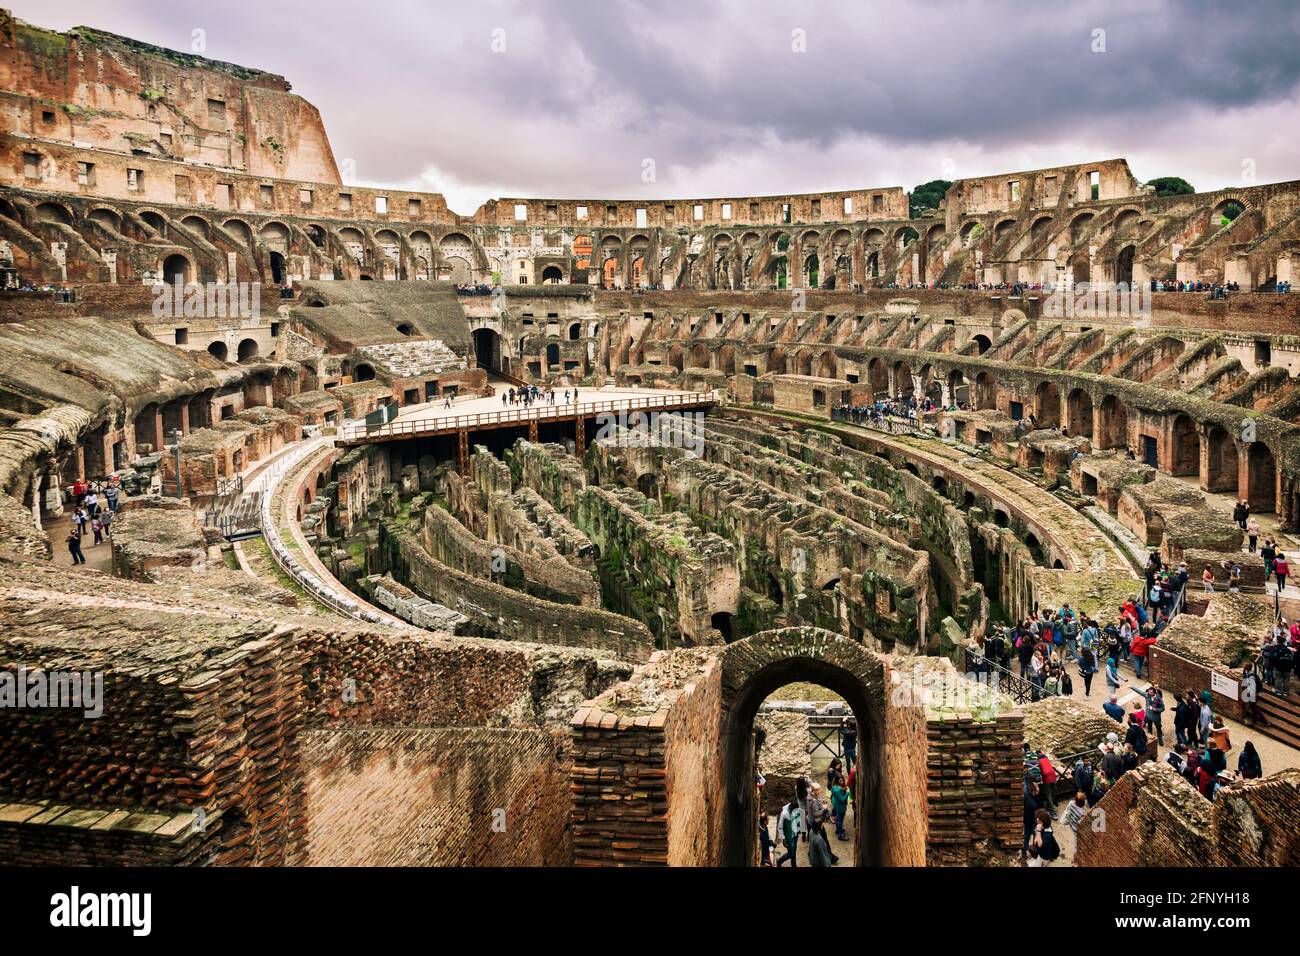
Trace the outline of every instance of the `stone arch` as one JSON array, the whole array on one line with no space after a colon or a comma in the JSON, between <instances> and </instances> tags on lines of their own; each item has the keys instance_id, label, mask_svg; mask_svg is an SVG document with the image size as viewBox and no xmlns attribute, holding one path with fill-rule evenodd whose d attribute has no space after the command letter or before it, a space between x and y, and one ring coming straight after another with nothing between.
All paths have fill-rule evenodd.
<instances>
[{"instance_id":1,"label":"stone arch","mask_svg":"<svg viewBox=\"0 0 1300 956\"><path fill-rule=\"evenodd\" d=\"M1257 441L1250 445L1247 451L1247 469L1246 498L1253 513L1272 513L1276 510L1277 488L1277 470L1274 455L1267 445Z\"/></svg>"},{"instance_id":2,"label":"stone arch","mask_svg":"<svg viewBox=\"0 0 1300 956\"><path fill-rule=\"evenodd\" d=\"M887 804L885 763L888 669L884 660L849 638L822 629L807 627L766 631L728 645L719 655L721 674L721 738L724 805L720 854L722 865L749 866L754 859L758 811L754 775L753 721L762 702L774 691L792 682L809 681L828 688L843 697L856 717L859 733L859 759L854 798L857 811L855 821L858 865L869 866L913 861L888 859L889 843L886 839L883 808ZM919 858L924 848L912 848Z\"/></svg>"},{"instance_id":3,"label":"stone arch","mask_svg":"<svg viewBox=\"0 0 1300 956\"><path fill-rule=\"evenodd\" d=\"M228 349L227 345L223 340L217 339L210 343L207 348L208 353L220 361L225 362L228 356Z\"/></svg>"},{"instance_id":4,"label":"stone arch","mask_svg":"<svg viewBox=\"0 0 1300 956\"><path fill-rule=\"evenodd\" d=\"M976 376L973 400L975 410L997 409L997 384L988 371L981 371Z\"/></svg>"},{"instance_id":5,"label":"stone arch","mask_svg":"<svg viewBox=\"0 0 1300 956\"><path fill-rule=\"evenodd\" d=\"M1171 437L1169 471L1173 476L1198 475L1200 470L1201 446L1200 436L1192 418L1185 414L1179 414L1174 419L1171 426Z\"/></svg>"},{"instance_id":6,"label":"stone arch","mask_svg":"<svg viewBox=\"0 0 1300 956\"><path fill-rule=\"evenodd\" d=\"M247 248L251 248L253 233L249 224L244 220L237 218L233 218L224 221L221 228L233 236Z\"/></svg>"},{"instance_id":7,"label":"stone arch","mask_svg":"<svg viewBox=\"0 0 1300 956\"><path fill-rule=\"evenodd\" d=\"M210 237L210 226L208 222L200 216L194 215L185 216L181 221L181 225L195 232L205 238Z\"/></svg>"},{"instance_id":8,"label":"stone arch","mask_svg":"<svg viewBox=\"0 0 1300 956\"><path fill-rule=\"evenodd\" d=\"M1238 488L1239 474L1238 453L1236 443L1227 429L1220 425L1213 425L1206 436L1207 460L1205 487L1207 491L1229 491L1235 494Z\"/></svg>"},{"instance_id":9,"label":"stone arch","mask_svg":"<svg viewBox=\"0 0 1300 956\"><path fill-rule=\"evenodd\" d=\"M163 282L167 284L173 284L188 285L196 279L192 264L185 255L177 253L166 257L161 264L160 275Z\"/></svg>"},{"instance_id":10,"label":"stone arch","mask_svg":"<svg viewBox=\"0 0 1300 956\"><path fill-rule=\"evenodd\" d=\"M1103 449L1121 447L1126 448L1128 441L1128 422L1127 409L1115 395L1106 395L1102 401L1100 408L1100 422L1098 448Z\"/></svg>"},{"instance_id":11,"label":"stone arch","mask_svg":"<svg viewBox=\"0 0 1300 956\"><path fill-rule=\"evenodd\" d=\"M1136 245L1130 244L1123 247L1117 255L1115 269L1115 282L1131 286L1133 281L1133 268L1137 250Z\"/></svg>"},{"instance_id":12,"label":"stone arch","mask_svg":"<svg viewBox=\"0 0 1300 956\"><path fill-rule=\"evenodd\" d=\"M1074 437L1083 437L1091 439L1094 425L1093 421L1094 409L1092 397L1085 389L1076 388L1070 392L1067 399L1068 431Z\"/></svg>"},{"instance_id":13,"label":"stone arch","mask_svg":"<svg viewBox=\"0 0 1300 956\"><path fill-rule=\"evenodd\" d=\"M167 221L163 215L156 211L151 209L147 209L139 212L139 218L161 238L165 239L167 236Z\"/></svg>"},{"instance_id":14,"label":"stone arch","mask_svg":"<svg viewBox=\"0 0 1300 956\"><path fill-rule=\"evenodd\" d=\"M1035 392L1035 413L1038 427L1051 428L1058 426L1060 422L1060 395L1059 388L1055 382L1046 381L1039 384Z\"/></svg>"},{"instance_id":15,"label":"stone arch","mask_svg":"<svg viewBox=\"0 0 1300 956\"><path fill-rule=\"evenodd\" d=\"M868 384L873 399L886 393L888 389L888 373L884 360L879 357L874 357L868 362L867 373Z\"/></svg>"},{"instance_id":16,"label":"stone arch","mask_svg":"<svg viewBox=\"0 0 1300 956\"><path fill-rule=\"evenodd\" d=\"M256 340L251 338L247 338L240 341L237 353L237 360L242 362L249 359L256 358L259 354L260 349Z\"/></svg>"},{"instance_id":17,"label":"stone arch","mask_svg":"<svg viewBox=\"0 0 1300 956\"><path fill-rule=\"evenodd\" d=\"M47 201L36 205L34 212L34 217L37 222L49 222L72 226L73 216L68 207L60 203Z\"/></svg>"},{"instance_id":18,"label":"stone arch","mask_svg":"<svg viewBox=\"0 0 1300 956\"><path fill-rule=\"evenodd\" d=\"M120 233L122 228L122 217L117 211L106 207L99 207L90 211L86 218L116 232Z\"/></svg>"},{"instance_id":19,"label":"stone arch","mask_svg":"<svg viewBox=\"0 0 1300 956\"><path fill-rule=\"evenodd\" d=\"M989 337L983 334L977 334L972 338L972 342L976 345L976 354L981 355L985 354L992 347L992 343Z\"/></svg>"},{"instance_id":20,"label":"stone arch","mask_svg":"<svg viewBox=\"0 0 1300 956\"><path fill-rule=\"evenodd\" d=\"M824 378L838 378L836 356L833 351L827 350L822 353L818 358L817 371L818 376Z\"/></svg>"}]
</instances>

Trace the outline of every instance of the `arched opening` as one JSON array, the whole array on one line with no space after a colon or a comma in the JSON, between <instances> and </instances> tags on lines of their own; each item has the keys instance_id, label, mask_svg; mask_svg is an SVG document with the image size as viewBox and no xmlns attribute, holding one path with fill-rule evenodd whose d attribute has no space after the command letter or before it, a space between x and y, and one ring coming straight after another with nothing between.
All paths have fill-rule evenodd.
<instances>
[{"instance_id":1,"label":"arched opening","mask_svg":"<svg viewBox=\"0 0 1300 956\"><path fill-rule=\"evenodd\" d=\"M543 270L541 280L543 284L551 285L560 284L563 280L563 272L558 266L548 266Z\"/></svg>"},{"instance_id":2,"label":"arched opening","mask_svg":"<svg viewBox=\"0 0 1300 956\"><path fill-rule=\"evenodd\" d=\"M966 408L969 404L969 389L962 372L955 368L949 375L948 379L951 404Z\"/></svg>"},{"instance_id":3,"label":"arched opening","mask_svg":"<svg viewBox=\"0 0 1300 956\"><path fill-rule=\"evenodd\" d=\"M725 866L751 866L755 861L759 809L754 782L758 756L753 721L762 703L782 687L792 683L811 683L827 689L847 703L858 731L852 808L843 823L849 840L841 842L830 832L829 846L842 857L851 854L853 863L860 866L879 865L886 860L881 792L884 777L885 675L883 663L859 644L835 633L805 629L789 632L766 632L731 646L724 654L723 673L722 747L726 785L721 859Z\"/></svg>"},{"instance_id":4,"label":"arched opening","mask_svg":"<svg viewBox=\"0 0 1300 956\"><path fill-rule=\"evenodd\" d=\"M276 251L271 251L269 255L272 277L273 282L277 285L283 285L287 274L285 266L285 260L283 255Z\"/></svg>"},{"instance_id":5,"label":"arched opening","mask_svg":"<svg viewBox=\"0 0 1300 956\"><path fill-rule=\"evenodd\" d=\"M494 371L500 371L500 353L501 343L500 336L495 330L487 328L474 329L472 335L476 360L478 367Z\"/></svg>"},{"instance_id":6,"label":"arched opening","mask_svg":"<svg viewBox=\"0 0 1300 956\"><path fill-rule=\"evenodd\" d=\"M636 483L636 487L638 491L648 499L659 501L659 485L657 476L653 473L648 472L638 476Z\"/></svg>"},{"instance_id":7,"label":"arched opening","mask_svg":"<svg viewBox=\"0 0 1300 956\"><path fill-rule=\"evenodd\" d=\"M560 350L558 344L551 343L546 346L546 359L548 367L559 365L560 359Z\"/></svg>"},{"instance_id":8,"label":"arched opening","mask_svg":"<svg viewBox=\"0 0 1300 956\"><path fill-rule=\"evenodd\" d=\"M1068 430L1071 436L1091 438L1093 434L1093 403L1090 394L1082 389L1074 389L1068 395Z\"/></svg>"},{"instance_id":9,"label":"arched opening","mask_svg":"<svg viewBox=\"0 0 1300 956\"><path fill-rule=\"evenodd\" d=\"M735 640L736 636L735 631L734 618L732 614L728 612L716 612L711 617L710 622L712 627L718 631L722 636L724 643L730 644Z\"/></svg>"},{"instance_id":10,"label":"arched opening","mask_svg":"<svg viewBox=\"0 0 1300 956\"><path fill-rule=\"evenodd\" d=\"M1227 200L1219 205L1214 212L1212 226L1217 227L1225 226L1239 217L1241 213L1245 211L1245 206L1237 200Z\"/></svg>"},{"instance_id":11,"label":"arched opening","mask_svg":"<svg viewBox=\"0 0 1300 956\"><path fill-rule=\"evenodd\" d=\"M981 355L985 354L991 347L992 343L988 336L981 334L976 334L972 340L976 347L976 354Z\"/></svg>"},{"instance_id":12,"label":"arched opening","mask_svg":"<svg viewBox=\"0 0 1300 956\"><path fill-rule=\"evenodd\" d=\"M217 340L210 343L207 349L208 353L219 360L223 362L227 361L228 351L228 347L224 341Z\"/></svg>"},{"instance_id":13,"label":"arched opening","mask_svg":"<svg viewBox=\"0 0 1300 956\"><path fill-rule=\"evenodd\" d=\"M1128 431L1127 410L1115 396L1109 395L1103 399L1100 410L1101 416L1099 435L1099 445L1100 449L1119 448L1128 448Z\"/></svg>"},{"instance_id":14,"label":"arched opening","mask_svg":"<svg viewBox=\"0 0 1300 956\"><path fill-rule=\"evenodd\" d=\"M259 347L257 341L251 338L247 338L240 341L237 352L237 360L242 362L249 359L256 358L259 354Z\"/></svg>"},{"instance_id":15,"label":"arched opening","mask_svg":"<svg viewBox=\"0 0 1300 956\"><path fill-rule=\"evenodd\" d=\"M980 410L997 409L997 389L996 384L989 372L981 372L976 376L975 389L975 409Z\"/></svg>"},{"instance_id":16,"label":"arched opening","mask_svg":"<svg viewBox=\"0 0 1300 956\"><path fill-rule=\"evenodd\" d=\"M1200 438L1194 422L1188 415L1180 414L1174 420L1171 432L1171 460L1169 464L1169 472L1174 476L1198 475L1200 468Z\"/></svg>"},{"instance_id":17,"label":"arched opening","mask_svg":"<svg viewBox=\"0 0 1300 956\"><path fill-rule=\"evenodd\" d=\"M192 274L190 262L183 255L175 254L166 257L163 263L162 270L163 283L173 285L188 285L192 280Z\"/></svg>"},{"instance_id":18,"label":"arched opening","mask_svg":"<svg viewBox=\"0 0 1300 956\"><path fill-rule=\"evenodd\" d=\"M1091 264L1088 252L1084 250L1075 253L1070 260L1070 265L1072 281L1076 286L1090 281Z\"/></svg>"},{"instance_id":19,"label":"arched opening","mask_svg":"<svg viewBox=\"0 0 1300 956\"><path fill-rule=\"evenodd\" d=\"M1224 427L1215 424L1210 430L1207 436L1207 455L1206 490L1211 492L1224 491L1236 493L1239 479L1239 466L1237 448L1234 439Z\"/></svg>"},{"instance_id":20,"label":"arched opening","mask_svg":"<svg viewBox=\"0 0 1300 956\"><path fill-rule=\"evenodd\" d=\"M359 382L371 381L375 379L376 374L373 366L367 363L358 363L355 367L353 374L354 381Z\"/></svg>"},{"instance_id":21,"label":"arched opening","mask_svg":"<svg viewBox=\"0 0 1300 956\"><path fill-rule=\"evenodd\" d=\"M410 336L414 334L414 327L409 323L400 323L396 326L396 330L403 336Z\"/></svg>"},{"instance_id":22,"label":"arched opening","mask_svg":"<svg viewBox=\"0 0 1300 956\"><path fill-rule=\"evenodd\" d=\"M815 253L806 258L805 263L805 275L807 287L812 288L817 288L819 283L819 258Z\"/></svg>"},{"instance_id":23,"label":"arched opening","mask_svg":"<svg viewBox=\"0 0 1300 956\"><path fill-rule=\"evenodd\" d=\"M1128 245L1119 252L1116 262L1115 279L1116 283L1123 283L1131 287L1133 280L1133 269L1136 250L1136 245Z\"/></svg>"},{"instance_id":24,"label":"arched opening","mask_svg":"<svg viewBox=\"0 0 1300 956\"><path fill-rule=\"evenodd\" d=\"M1247 501L1253 513L1271 513L1275 511L1277 494L1277 477L1275 460L1272 451L1261 442L1256 442L1251 445L1247 454Z\"/></svg>"},{"instance_id":25,"label":"arched opening","mask_svg":"<svg viewBox=\"0 0 1300 956\"><path fill-rule=\"evenodd\" d=\"M868 364L868 381L871 392L873 398L885 397L888 390L888 373L883 359L876 357L870 360Z\"/></svg>"},{"instance_id":26,"label":"arched opening","mask_svg":"<svg viewBox=\"0 0 1300 956\"><path fill-rule=\"evenodd\" d=\"M581 335L581 323L577 322L569 324L568 331L568 339L572 341L578 341Z\"/></svg>"},{"instance_id":27,"label":"arched opening","mask_svg":"<svg viewBox=\"0 0 1300 956\"><path fill-rule=\"evenodd\" d=\"M1036 564L1041 566L1045 564L1045 555L1041 544L1036 536L1031 532L1026 535L1024 542L1025 545L1030 552Z\"/></svg>"},{"instance_id":28,"label":"arched opening","mask_svg":"<svg viewBox=\"0 0 1300 956\"><path fill-rule=\"evenodd\" d=\"M1038 426L1045 428L1054 428L1058 426L1060 421L1060 398L1058 386L1053 382L1042 382L1036 390L1036 417Z\"/></svg>"}]
</instances>

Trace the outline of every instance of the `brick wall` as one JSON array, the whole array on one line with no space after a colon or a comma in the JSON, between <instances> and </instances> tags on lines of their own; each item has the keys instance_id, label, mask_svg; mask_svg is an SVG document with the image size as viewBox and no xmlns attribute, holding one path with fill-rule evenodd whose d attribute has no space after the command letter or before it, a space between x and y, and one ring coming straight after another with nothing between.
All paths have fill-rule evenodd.
<instances>
[{"instance_id":1,"label":"brick wall","mask_svg":"<svg viewBox=\"0 0 1300 956\"><path fill-rule=\"evenodd\" d=\"M305 775L306 837L300 864L339 866L562 866L570 861L568 779L556 761L554 739L543 730L459 728L367 728L315 731L303 735L302 760Z\"/></svg>"}]
</instances>

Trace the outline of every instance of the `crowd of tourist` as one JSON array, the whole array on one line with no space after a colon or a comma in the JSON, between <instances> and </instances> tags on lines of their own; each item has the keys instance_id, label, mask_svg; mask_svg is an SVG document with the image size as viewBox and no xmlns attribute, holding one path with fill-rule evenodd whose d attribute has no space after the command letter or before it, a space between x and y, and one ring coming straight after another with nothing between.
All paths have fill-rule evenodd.
<instances>
[{"instance_id":1,"label":"crowd of tourist","mask_svg":"<svg viewBox=\"0 0 1300 956\"><path fill-rule=\"evenodd\" d=\"M73 484L70 490L73 503L72 526L64 542L74 565L86 564L86 559L82 548L85 536L89 533L93 536L91 547L104 544L106 537L111 537L111 525L118 508L120 493L116 479L111 479L100 484L79 480Z\"/></svg>"},{"instance_id":2,"label":"crowd of tourist","mask_svg":"<svg viewBox=\"0 0 1300 956\"><path fill-rule=\"evenodd\" d=\"M850 838L845 825L847 816L853 805L853 795L857 772L857 746L858 730L854 717L844 717L837 734L843 756L832 759L826 771L826 788L802 775L795 780L795 797L782 807L777 819L775 840L770 828L770 816L766 813L759 814L758 839L761 867L779 867L788 861L793 868L797 866L799 840L806 842L808 865L815 867L834 866L839 860L827 834L827 823L832 824L836 841L845 842ZM774 859L777 838L786 851ZM758 798L761 804L764 781L760 776L758 783Z\"/></svg>"},{"instance_id":3,"label":"crowd of tourist","mask_svg":"<svg viewBox=\"0 0 1300 956\"><path fill-rule=\"evenodd\" d=\"M911 396L893 399L882 399L866 404L857 404L842 402L834 404L831 409L831 418L835 420L857 425L866 425L879 428L888 428L891 421L915 425L919 414L931 412L937 407L934 401L927 397L918 402Z\"/></svg>"},{"instance_id":4,"label":"crowd of tourist","mask_svg":"<svg viewBox=\"0 0 1300 956\"><path fill-rule=\"evenodd\" d=\"M554 387L540 387L534 384L510 387L502 393L502 405L529 407L540 404L544 404L553 406L557 404L557 393ZM560 403L564 405L578 404L579 389L575 387L571 390L566 388L562 394Z\"/></svg>"}]
</instances>

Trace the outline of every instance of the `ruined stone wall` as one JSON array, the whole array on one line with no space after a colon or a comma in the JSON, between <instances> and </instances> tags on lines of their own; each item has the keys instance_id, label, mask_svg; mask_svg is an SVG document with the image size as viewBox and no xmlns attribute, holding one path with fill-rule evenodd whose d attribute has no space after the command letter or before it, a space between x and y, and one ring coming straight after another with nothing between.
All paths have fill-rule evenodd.
<instances>
[{"instance_id":1,"label":"ruined stone wall","mask_svg":"<svg viewBox=\"0 0 1300 956\"><path fill-rule=\"evenodd\" d=\"M382 564L394 577L423 596L469 617L483 632L500 638L546 644L599 649L625 660L644 660L655 646L650 632L639 622L599 609L549 602L458 571L432 558L421 542L419 533L386 520L379 525L379 545Z\"/></svg>"},{"instance_id":2,"label":"ruined stone wall","mask_svg":"<svg viewBox=\"0 0 1300 956\"><path fill-rule=\"evenodd\" d=\"M551 866L570 863L568 778L556 761L553 736L540 730L467 728L366 728L304 733L302 750L307 826L300 864L324 866Z\"/></svg>"},{"instance_id":3,"label":"ruined stone wall","mask_svg":"<svg viewBox=\"0 0 1300 956\"><path fill-rule=\"evenodd\" d=\"M432 558L467 575L489 581L498 581L506 587L547 601L591 607L600 607L600 590L595 577L554 556L535 557L508 545L486 541L474 535L449 512L439 507L426 507L423 512L421 543Z\"/></svg>"},{"instance_id":4,"label":"ruined stone wall","mask_svg":"<svg viewBox=\"0 0 1300 956\"><path fill-rule=\"evenodd\" d=\"M1021 845L1023 718L1017 712L981 720L968 714L929 717L927 724L928 751L926 760L928 825L926 839L926 865L967 866L1003 861Z\"/></svg>"}]
</instances>

